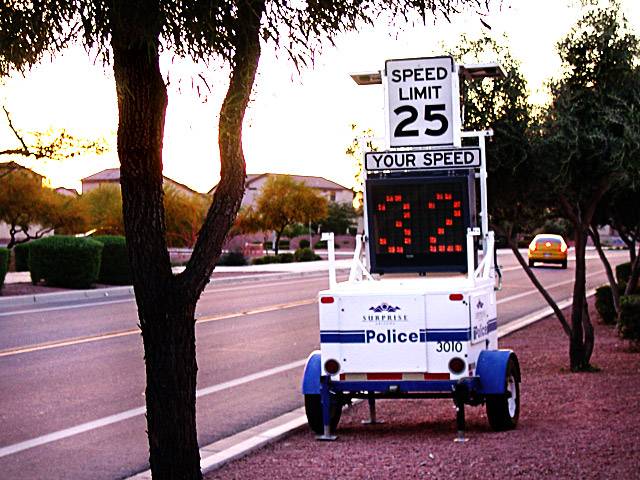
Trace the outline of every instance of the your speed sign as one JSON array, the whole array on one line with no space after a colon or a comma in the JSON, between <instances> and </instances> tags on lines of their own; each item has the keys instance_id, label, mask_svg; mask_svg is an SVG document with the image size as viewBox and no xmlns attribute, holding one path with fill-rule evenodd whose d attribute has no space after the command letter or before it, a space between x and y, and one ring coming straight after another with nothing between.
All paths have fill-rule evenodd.
<instances>
[{"instance_id":1,"label":"your speed sign","mask_svg":"<svg viewBox=\"0 0 640 480\"><path fill-rule=\"evenodd\" d=\"M459 86L453 56L415 59L388 60L385 65L387 112L387 129L390 147L406 147L444 145L460 146Z\"/></svg>"}]
</instances>

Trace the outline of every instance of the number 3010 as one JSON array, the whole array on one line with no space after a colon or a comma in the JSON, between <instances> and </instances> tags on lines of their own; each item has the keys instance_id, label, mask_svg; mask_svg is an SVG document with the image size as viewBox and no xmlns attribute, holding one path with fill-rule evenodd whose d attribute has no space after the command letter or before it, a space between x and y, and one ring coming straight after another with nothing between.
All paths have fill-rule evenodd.
<instances>
[{"instance_id":1,"label":"number 3010","mask_svg":"<svg viewBox=\"0 0 640 480\"><path fill-rule=\"evenodd\" d=\"M436 352L441 353L445 353L454 352L458 353L462 352L462 342L457 342L450 341L446 342L437 342Z\"/></svg>"}]
</instances>

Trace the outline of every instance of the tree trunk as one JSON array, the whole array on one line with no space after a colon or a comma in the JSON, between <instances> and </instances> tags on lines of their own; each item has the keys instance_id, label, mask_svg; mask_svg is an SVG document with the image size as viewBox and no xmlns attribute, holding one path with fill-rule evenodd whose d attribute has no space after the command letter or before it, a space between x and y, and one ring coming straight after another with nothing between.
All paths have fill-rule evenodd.
<instances>
[{"instance_id":1,"label":"tree trunk","mask_svg":"<svg viewBox=\"0 0 640 480\"><path fill-rule=\"evenodd\" d=\"M589 234L593 241L599 256L605 268L605 270L612 292L615 313L619 312L619 293L617 283L611 266L603 250L596 224L589 229Z\"/></svg>"},{"instance_id":2,"label":"tree trunk","mask_svg":"<svg viewBox=\"0 0 640 480\"><path fill-rule=\"evenodd\" d=\"M242 123L255 77L260 50L260 20L265 6L264 1L248 1L239 3L237 13L236 48L233 59L230 84L220 117L221 180L188 264L182 274L173 277L167 248L163 200L162 147L167 98L166 89L159 67L157 42L153 42L153 34L144 31L138 39L138 22L145 22L159 11L136 11L124 18L125 9L114 11L112 43L119 112L118 141L125 230L132 269L134 289L144 346L147 381L146 393L147 423L151 471L154 479L202 479L197 441L195 398L196 384L195 315L196 302L208 281L221 250L223 242L236 216L244 191L245 167L241 141Z\"/></svg>"},{"instance_id":3,"label":"tree trunk","mask_svg":"<svg viewBox=\"0 0 640 480\"><path fill-rule=\"evenodd\" d=\"M580 225L580 229L576 225L575 236L575 254L576 258L575 269L575 279L573 293L573 301L570 325L571 323L570 350L570 367L572 371L582 371L588 369L589 363L594 341L594 334L592 326L589 319L588 312L585 312L586 294L586 264L585 257L588 225Z\"/></svg>"},{"instance_id":4,"label":"tree trunk","mask_svg":"<svg viewBox=\"0 0 640 480\"><path fill-rule=\"evenodd\" d=\"M162 150L164 123L167 101L166 88L159 69L157 48L154 52L147 46L133 47L113 41L114 71L117 86L119 115L118 138L118 154L120 158L124 224L133 273L133 282L144 346L147 382L146 390L147 424L151 469L154 479L172 478L201 479L200 462L196 431L195 402L196 372L194 313L196 298L174 284L165 237L165 225L163 201Z\"/></svg>"}]
</instances>

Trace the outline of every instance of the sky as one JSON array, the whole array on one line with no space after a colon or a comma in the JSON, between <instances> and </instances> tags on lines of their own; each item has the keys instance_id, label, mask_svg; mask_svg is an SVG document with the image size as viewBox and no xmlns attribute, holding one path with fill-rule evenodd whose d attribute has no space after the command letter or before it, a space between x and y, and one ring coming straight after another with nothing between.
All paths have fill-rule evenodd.
<instances>
[{"instance_id":1,"label":"sky","mask_svg":"<svg viewBox=\"0 0 640 480\"><path fill-rule=\"evenodd\" d=\"M547 99L545 84L550 78L560 78L561 64L554 45L568 35L581 13L580 4L571 0L493 0L488 14L481 18L492 28L488 31L473 12L453 15L450 23L442 18L419 25L390 25L385 19L354 32L336 37L335 46L325 45L312 66L298 72L283 52L275 52L272 46L264 45L251 101L245 116L243 144L248 173L278 173L324 177L349 188L354 187L356 168L344 151L355 138L350 126L357 123L358 131L371 128L379 137L384 135L383 89L381 85L357 86L348 73L382 70L387 59L416 58L442 55L446 49L454 49L462 34L473 40L486 33L508 48L513 58L519 60L534 103L544 103ZM10 113L13 124L28 138L28 132L64 129L75 137L106 140L110 152L101 155L89 154L62 161L35 161L19 157L14 160L47 176L52 186L81 189L81 179L105 169L119 167L116 149L117 111L115 85L111 68L79 47L73 47L52 59L46 59L23 76L16 75L5 80L0 87L0 101ZM197 65L188 60L162 55L161 62L169 93L163 154L164 175L197 191L207 192L218 182L220 165L217 141L218 113L226 91L229 71L220 65ZM640 1L620 0L632 31L640 36ZM16 147L17 142L4 118L0 118L0 149Z\"/></svg>"}]
</instances>

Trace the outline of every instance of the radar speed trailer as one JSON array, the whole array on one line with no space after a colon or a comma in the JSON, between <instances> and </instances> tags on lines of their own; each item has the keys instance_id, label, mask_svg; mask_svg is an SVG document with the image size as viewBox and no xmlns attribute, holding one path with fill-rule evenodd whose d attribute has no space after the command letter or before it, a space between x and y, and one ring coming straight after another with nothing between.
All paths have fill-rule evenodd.
<instances>
[{"instance_id":1,"label":"radar speed trailer","mask_svg":"<svg viewBox=\"0 0 640 480\"><path fill-rule=\"evenodd\" d=\"M358 236L349 281L336 283L332 234L325 235L329 241L330 289L319 292L320 350L311 353L305 369L302 387L309 426L324 440L333 439L343 406L355 398L368 399L372 424L376 422L375 400L379 398L453 398L457 409L458 440L464 440L465 405L486 405L488 420L495 431L515 428L518 423L520 368L514 351L498 350L495 290L501 279L495 260L494 234L488 230L487 209L485 140L490 132L459 132L458 80L497 64L474 66L455 65L451 56L388 62L379 80L386 85L387 115L402 118L388 121L387 145L400 147L382 152L369 152L364 155L365 234ZM405 90L391 83L404 77L396 72L398 65L406 78L423 82L422 90ZM424 111L427 121L413 125L413 112ZM434 94L449 91L450 101ZM461 138L469 138L472 146L461 146ZM400 97L409 103L397 105Z\"/></svg>"}]
</instances>

